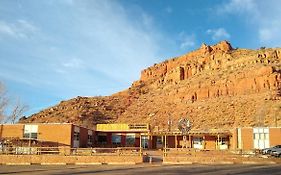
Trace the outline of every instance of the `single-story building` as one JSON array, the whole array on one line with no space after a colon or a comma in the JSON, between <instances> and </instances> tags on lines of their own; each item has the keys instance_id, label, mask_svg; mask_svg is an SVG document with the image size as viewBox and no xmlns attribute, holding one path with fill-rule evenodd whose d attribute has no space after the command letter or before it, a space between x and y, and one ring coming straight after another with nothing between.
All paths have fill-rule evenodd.
<instances>
[{"instance_id":1,"label":"single-story building","mask_svg":"<svg viewBox=\"0 0 281 175\"><path fill-rule=\"evenodd\" d=\"M175 148L184 148L182 147L192 148L214 150L222 150L229 149L233 150L238 149L246 150L267 148L281 143L281 127L246 127L242 128L220 129L205 129L201 130L197 129L192 129L184 136L178 129L174 130L152 130L148 124L97 124L96 136L97 142L96 146L105 147L128 146L132 146L146 148L150 149Z\"/></svg>"},{"instance_id":2,"label":"single-story building","mask_svg":"<svg viewBox=\"0 0 281 175\"><path fill-rule=\"evenodd\" d=\"M0 140L9 140L14 142L14 144L29 144L44 146L65 146L73 148L80 147L92 147L94 143L94 130L89 129L69 123L30 123L26 124L0 124Z\"/></svg>"},{"instance_id":3,"label":"single-story building","mask_svg":"<svg viewBox=\"0 0 281 175\"><path fill-rule=\"evenodd\" d=\"M150 124L124 124L120 123L112 124L97 124L95 129L89 129L69 123L29 123L27 124L10 124L0 125L0 141L4 139L16 139L22 141L27 141L30 145L31 141L37 144L37 142L46 146L67 146L72 148L81 147L100 147L104 148L109 147L141 147L147 149L178 148L190 148L214 150L222 150L229 149L234 150L239 149L244 150L261 149L281 144L281 127L250 127L223 129L205 129L201 130L197 129L192 129L184 135L177 129L173 130L168 130L151 129Z\"/></svg>"},{"instance_id":4,"label":"single-story building","mask_svg":"<svg viewBox=\"0 0 281 175\"><path fill-rule=\"evenodd\" d=\"M140 147L140 145L144 148L148 148L148 134L150 133L150 129L148 124L97 124L96 129L96 146L101 147Z\"/></svg>"},{"instance_id":5,"label":"single-story building","mask_svg":"<svg viewBox=\"0 0 281 175\"><path fill-rule=\"evenodd\" d=\"M245 127L241 128L238 128L234 129L233 135L235 139L233 141L234 148L245 150L254 149L261 149L271 147L275 145L281 145L281 127Z\"/></svg>"}]
</instances>

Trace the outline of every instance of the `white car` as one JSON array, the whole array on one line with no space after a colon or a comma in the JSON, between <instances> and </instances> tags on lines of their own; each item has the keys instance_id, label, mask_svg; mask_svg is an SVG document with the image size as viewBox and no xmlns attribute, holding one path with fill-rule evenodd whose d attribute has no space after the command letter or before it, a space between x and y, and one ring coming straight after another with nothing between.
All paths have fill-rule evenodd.
<instances>
[{"instance_id":1,"label":"white car","mask_svg":"<svg viewBox=\"0 0 281 175\"><path fill-rule=\"evenodd\" d=\"M281 147L281 145L277 145L269 148L262 149L262 153L265 154L272 154L270 153L276 150L276 149L280 149Z\"/></svg>"},{"instance_id":2,"label":"white car","mask_svg":"<svg viewBox=\"0 0 281 175\"><path fill-rule=\"evenodd\" d=\"M275 149L273 152L272 150L270 154L273 156L278 157L280 157L281 155L281 148L277 148L279 149Z\"/></svg>"}]
</instances>

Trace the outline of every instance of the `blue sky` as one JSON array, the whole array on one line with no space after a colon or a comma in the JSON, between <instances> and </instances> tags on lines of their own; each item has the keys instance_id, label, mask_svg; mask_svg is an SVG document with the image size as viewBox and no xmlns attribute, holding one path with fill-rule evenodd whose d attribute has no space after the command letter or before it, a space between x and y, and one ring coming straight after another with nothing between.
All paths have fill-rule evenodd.
<instances>
[{"instance_id":1,"label":"blue sky","mask_svg":"<svg viewBox=\"0 0 281 175\"><path fill-rule=\"evenodd\" d=\"M271 47L281 47L281 0L275 0L179 0L39 0L0 0L0 81L4 82L11 98L19 97L23 103L29 105L29 111L25 112L28 115L67 99L79 96L88 96L109 95L129 87L133 81L139 79L141 70L155 63L186 53L199 47L202 43L213 44L221 40L229 40L234 47L257 49L262 46Z\"/></svg>"}]
</instances>

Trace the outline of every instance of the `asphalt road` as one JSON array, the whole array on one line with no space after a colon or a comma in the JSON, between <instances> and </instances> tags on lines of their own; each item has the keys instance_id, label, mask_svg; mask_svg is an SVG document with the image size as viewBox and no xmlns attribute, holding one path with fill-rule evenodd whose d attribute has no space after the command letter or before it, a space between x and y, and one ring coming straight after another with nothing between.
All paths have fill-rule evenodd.
<instances>
[{"instance_id":1,"label":"asphalt road","mask_svg":"<svg viewBox=\"0 0 281 175\"><path fill-rule=\"evenodd\" d=\"M280 164L272 165L164 165L158 164L154 165L148 164L143 164L139 165L106 165L84 166L71 165L61 166L42 166L38 165L24 166L0 166L0 174L22 174L33 175L37 174L44 175L49 174L53 175L74 174L92 174L99 175L103 174L114 175L139 175L143 174L148 175L153 175L157 174L162 175L177 174L210 175L224 175L229 174L238 175L236 174L259 175L267 174L274 175L281 175L281 168Z\"/></svg>"}]
</instances>

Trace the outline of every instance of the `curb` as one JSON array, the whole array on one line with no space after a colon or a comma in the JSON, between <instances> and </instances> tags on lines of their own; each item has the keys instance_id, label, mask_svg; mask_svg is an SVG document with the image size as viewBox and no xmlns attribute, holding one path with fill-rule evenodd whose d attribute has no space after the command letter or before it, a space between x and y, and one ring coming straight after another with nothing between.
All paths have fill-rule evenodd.
<instances>
[{"instance_id":1,"label":"curb","mask_svg":"<svg viewBox=\"0 0 281 175\"><path fill-rule=\"evenodd\" d=\"M277 164L277 162L269 161L271 162L262 162L248 161L244 161L240 163L243 164ZM239 164L239 163L238 162L238 164Z\"/></svg>"},{"instance_id":2,"label":"curb","mask_svg":"<svg viewBox=\"0 0 281 175\"><path fill-rule=\"evenodd\" d=\"M199 164L210 164L214 165L219 164L234 164L234 162L230 161L219 161L217 162L196 162Z\"/></svg>"},{"instance_id":3,"label":"curb","mask_svg":"<svg viewBox=\"0 0 281 175\"><path fill-rule=\"evenodd\" d=\"M168 165L175 164L179 165L182 164L194 164L194 162L164 162L161 164L170 164Z\"/></svg>"},{"instance_id":4,"label":"curb","mask_svg":"<svg viewBox=\"0 0 281 175\"><path fill-rule=\"evenodd\" d=\"M136 163L134 162L109 162L106 164L111 165L136 165Z\"/></svg>"},{"instance_id":5,"label":"curb","mask_svg":"<svg viewBox=\"0 0 281 175\"><path fill-rule=\"evenodd\" d=\"M132 162L111 162L105 163L97 162L81 163L47 163L49 162L43 163L14 163L8 162L10 163L1 163L0 165L135 165L138 163Z\"/></svg>"}]
</instances>

